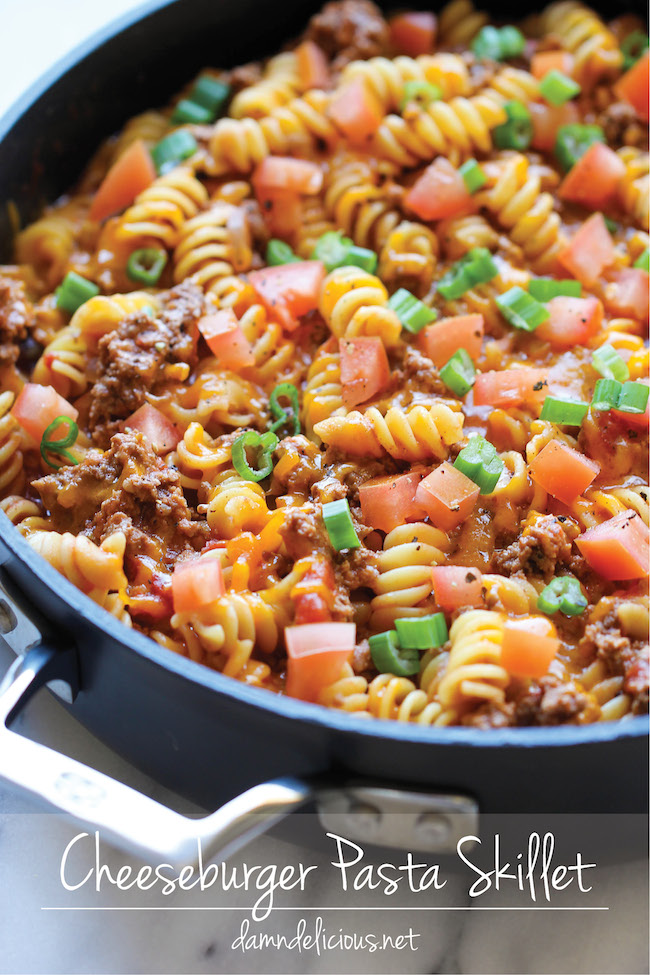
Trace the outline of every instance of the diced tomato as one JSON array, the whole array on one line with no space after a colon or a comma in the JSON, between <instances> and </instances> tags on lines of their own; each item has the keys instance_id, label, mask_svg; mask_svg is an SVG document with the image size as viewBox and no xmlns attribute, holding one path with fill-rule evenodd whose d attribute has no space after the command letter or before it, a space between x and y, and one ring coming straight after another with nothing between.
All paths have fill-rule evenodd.
<instances>
[{"instance_id":1,"label":"diced tomato","mask_svg":"<svg viewBox=\"0 0 650 975\"><path fill-rule=\"evenodd\" d=\"M404 204L423 220L430 221L455 216L469 211L474 208L473 199L460 172L444 157L440 156L424 171L404 197Z\"/></svg>"},{"instance_id":2,"label":"diced tomato","mask_svg":"<svg viewBox=\"0 0 650 975\"><path fill-rule=\"evenodd\" d=\"M603 316L603 308L601 302L594 297L584 298L576 298L568 296L557 296L549 301L547 306L551 316L536 329L535 335L559 348L567 348L577 345L583 345L599 331Z\"/></svg>"},{"instance_id":3,"label":"diced tomato","mask_svg":"<svg viewBox=\"0 0 650 975\"><path fill-rule=\"evenodd\" d=\"M523 619L507 621L504 627L500 663L513 676L532 678L542 677L548 670L550 664L558 652L560 645L553 623L544 617L531 617Z\"/></svg>"},{"instance_id":4,"label":"diced tomato","mask_svg":"<svg viewBox=\"0 0 650 975\"><path fill-rule=\"evenodd\" d=\"M131 416L124 421L124 428L140 431L149 441L156 453L163 455L174 449L182 438L181 434L171 421L162 413L158 409L147 403L134 412Z\"/></svg>"},{"instance_id":5,"label":"diced tomato","mask_svg":"<svg viewBox=\"0 0 650 975\"><path fill-rule=\"evenodd\" d=\"M99 221L119 212L132 203L136 196L148 187L156 177L156 171L149 152L142 140L137 140L126 149L109 170L94 196L89 212L89 219Z\"/></svg>"},{"instance_id":6,"label":"diced tomato","mask_svg":"<svg viewBox=\"0 0 650 975\"><path fill-rule=\"evenodd\" d=\"M472 511L480 492L479 487L467 476L447 462L443 463L419 483L414 500L425 508L433 524L447 532L454 529L464 521Z\"/></svg>"},{"instance_id":7,"label":"diced tomato","mask_svg":"<svg viewBox=\"0 0 650 975\"><path fill-rule=\"evenodd\" d=\"M389 22L391 43L396 50L411 57L415 57L432 52L435 42L437 27L437 17L430 11L414 11L394 16Z\"/></svg>"},{"instance_id":8,"label":"diced tomato","mask_svg":"<svg viewBox=\"0 0 650 975\"><path fill-rule=\"evenodd\" d=\"M359 146L367 142L377 130L383 119L381 108L375 97L362 78L357 78L344 84L334 93L329 108L329 114L336 125L352 144Z\"/></svg>"},{"instance_id":9,"label":"diced tomato","mask_svg":"<svg viewBox=\"0 0 650 975\"><path fill-rule=\"evenodd\" d=\"M645 578L649 575L650 541L650 531L637 513L632 511L626 511L596 526L576 538L576 544L592 568L607 580L621 580Z\"/></svg>"},{"instance_id":10,"label":"diced tomato","mask_svg":"<svg viewBox=\"0 0 650 975\"><path fill-rule=\"evenodd\" d=\"M529 367L522 367L500 371L491 371L478 375L473 390L474 405L478 406L509 407L518 405L522 403L534 403L543 401L548 391L547 383L548 371Z\"/></svg>"},{"instance_id":11,"label":"diced tomato","mask_svg":"<svg viewBox=\"0 0 650 975\"><path fill-rule=\"evenodd\" d=\"M387 355L383 343L379 337L356 337L349 339L341 339L339 343L340 353L340 371L343 402L349 409L372 398L388 384L390 370Z\"/></svg>"},{"instance_id":12,"label":"diced tomato","mask_svg":"<svg viewBox=\"0 0 650 975\"><path fill-rule=\"evenodd\" d=\"M480 570L461 566L447 566L439 565L431 568L434 594L437 605L443 610L450 611L457 609L482 606L484 602L482 574Z\"/></svg>"},{"instance_id":13,"label":"diced tomato","mask_svg":"<svg viewBox=\"0 0 650 975\"><path fill-rule=\"evenodd\" d=\"M613 416L620 420L628 429L639 430L647 432L650 427L650 399L649 399L644 413L640 414L634 414L616 410L611 411ZM646 378L637 380L645 385L650 385L650 379Z\"/></svg>"},{"instance_id":14,"label":"diced tomato","mask_svg":"<svg viewBox=\"0 0 650 975\"><path fill-rule=\"evenodd\" d=\"M208 556L202 556L195 559L177 563L172 576L172 589L174 613L191 613L215 601L225 593L225 589L221 566L219 560Z\"/></svg>"},{"instance_id":15,"label":"diced tomato","mask_svg":"<svg viewBox=\"0 0 650 975\"><path fill-rule=\"evenodd\" d=\"M317 558L302 578L290 592L295 605L295 625L321 622L331 621L331 609L334 600L335 582L334 572L331 563L324 558Z\"/></svg>"},{"instance_id":16,"label":"diced tomato","mask_svg":"<svg viewBox=\"0 0 650 975\"><path fill-rule=\"evenodd\" d=\"M244 335L239 322L232 309L223 309L201 318L198 323L199 331L206 341L210 349L224 368L236 371L241 368L255 364L255 358L250 344Z\"/></svg>"},{"instance_id":17,"label":"diced tomato","mask_svg":"<svg viewBox=\"0 0 650 975\"><path fill-rule=\"evenodd\" d=\"M388 533L396 527L404 524L410 520L420 520L426 513L422 505L418 504L415 499L416 489L423 478L429 472L424 469L415 469L408 473L375 478L365 482L359 489L359 496L364 524Z\"/></svg>"},{"instance_id":18,"label":"diced tomato","mask_svg":"<svg viewBox=\"0 0 650 975\"><path fill-rule=\"evenodd\" d=\"M650 55L647 51L618 81L614 86L614 93L632 106L640 119L647 123L649 119L649 61Z\"/></svg>"},{"instance_id":19,"label":"diced tomato","mask_svg":"<svg viewBox=\"0 0 650 975\"><path fill-rule=\"evenodd\" d=\"M645 270L634 268L628 268L620 271L612 272L608 276L611 283L605 290L605 300L609 311L616 315L633 317L647 323L649 316L650 275Z\"/></svg>"},{"instance_id":20,"label":"diced tomato","mask_svg":"<svg viewBox=\"0 0 650 975\"><path fill-rule=\"evenodd\" d=\"M562 126L576 123L579 119L578 109L574 102L568 101L562 105L556 106L535 102L529 103L528 107L531 117L533 129L532 147L542 151L550 151L555 147L558 129Z\"/></svg>"},{"instance_id":21,"label":"diced tomato","mask_svg":"<svg viewBox=\"0 0 650 975\"><path fill-rule=\"evenodd\" d=\"M576 278L584 284L588 286L595 284L605 268L612 264L615 258L614 244L602 214L598 212L591 215L565 247L558 253L558 258L562 265Z\"/></svg>"},{"instance_id":22,"label":"diced tomato","mask_svg":"<svg viewBox=\"0 0 650 975\"><path fill-rule=\"evenodd\" d=\"M287 331L293 331L299 324L299 319L317 308L321 287L326 274L322 261L306 261L292 263L251 272L248 276L250 283L266 307L271 318L278 321Z\"/></svg>"},{"instance_id":23,"label":"diced tomato","mask_svg":"<svg viewBox=\"0 0 650 975\"><path fill-rule=\"evenodd\" d=\"M479 314L468 315L445 318L431 325L425 327L419 334L418 343L422 352L433 361L434 365L439 369L444 366L451 356L461 348L465 349L473 361L477 360L481 352L484 324L483 316Z\"/></svg>"},{"instance_id":24,"label":"diced tomato","mask_svg":"<svg viewBox=\"0 0 650 975\"><path fill-rule=\"evenodd\" d=\"M307 701L315 701L320 691L338 679L345 663L349 660L355 645L356 628L354 623L329 622L306 624L284 628L285 640L288 656L286 690L287 695Z\"/></svg>"},{"instance_id":25,"label":"diced tomato","mask_svg":"<svg viewBox=\"0 0 650 975\"><path fill-rule=\"evenodd\" d=\"M326 622L331 620L331 613L326 601L319 593L304 593L296 600L295 609L295 624L298 625Z\"/></svg>"},{"instance_id":26,"label":"diced tomato","mask_svg":"<svg viewBox=\"0 0 650 975\"><path fill-rule=\"evenodd\" d=\"M531 73L536 79L540 80L552 70L556 70L570 77L574 66L574 60L572 55L566 51L558 50L552 51L544 51L534 54L531 60Z\"/></svg>"},{"instance_id":27,"label":"diced tomato","mask_svg":"<svg viewBox=\"0 0 650 975\"><path fill-rule=\"evenodd\" d=\"M289 157L267 156L256 168L252 177L252 182L256 193L283 191L307 195L313 195L319 192L323 183L323 173L320 167L315 163Z\"/></svg>"},{"instance_id":28,"label":"diced tomato","mask_svg":"<svg viewBox=\"0 0 650 975\"><path fill-rule=\"evenodd\" d=\"M27 383L20 392L10 412L27 434L40 444L44 433L48 426L59 416L65 416L76 421L79 414L77 409L55 391L52 386L44 386L31 383ZM56 429L50 439L59 439ZM63 435L64 426L57 432Z\"/></svg>"},{"instance_id":29,"label":"diced tomato","mask_svg":"<svg viewBox=\"0 0 650 975\"><path fill-rule=\"evenodd\" d=\"M557 440L551 440L529 464L530 473L533 479L546 491L566 504L570 504L586 490L600 472L599 465L576 450Z\"/></svg>"},{"instance_id":30,"label":"diced tomato","mask_svg":"<svg viewBox=\"0 0 650 975\"><path fill-rule=\"evenodd\" d=\"M563 199L580 204L591 209L599 209L608 204L616 194L621 181L626 171L624 163L612 149L600 142L596 142L591 145L570 170L559 187L558 194Z\"/></svg>"},{"instance_id":31,"label":"diced tomato","mask_svg":"<svg viewBox=\"0 0 650 975\"><path fill-rule=\"evenodd\" d=\"M314 88L321 89L329 89L331 81L328 60L324 52L315 42L307 40L300 44L296 49L298 70L301 86L305 91Z\"/></svg>"},{"instance_id":32,"label":"diced tomato","mask_svg":"<svg viewBox=\"0 0 650 975\"><path fill-rule=\"evenodd\" d=\"M301 199L300 195L292 192L276 190L264 190L256 193L265 224L270 235L282 239L291 239L300 226L303 212Z\"/></svg>"}]
</instances>

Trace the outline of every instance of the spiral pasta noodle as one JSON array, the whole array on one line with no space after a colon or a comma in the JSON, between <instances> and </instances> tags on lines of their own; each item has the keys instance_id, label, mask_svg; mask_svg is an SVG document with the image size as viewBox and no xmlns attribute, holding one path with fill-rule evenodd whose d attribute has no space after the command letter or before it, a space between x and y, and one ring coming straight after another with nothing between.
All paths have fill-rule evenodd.
<instances>
[{"instance_id":1,"label":"spiral pasta noodle","mask_svg":"<svg viewBox=\"0 0 650 975\"><path fill-rule=\"evenodd\" d=\"M335 338L378 335L386 346L394 345L398 341L401 330L401 323L394 311L387 307L388 293L380 279L357 267L350 266L336 269L325 279L321 292L319 308Z\"/></svg>"},{"instance_id":2,"label":"spiral pasta noodle","mask_svg":"<svg viewBox=\"0 0 650 975\"><path fill-rule=\"evenodd\" d=\"M503 633L503 620L499 614L484 610L464 612L453 624L450 631L451 647L446 669L438 687L438 698L443 706L461 710L476 699L483 702L503 701L504 689L509 682L509 675L500 663L500 652Z\"/></svg>"},{"instance_id":3,"label":"spiral pasta noodle","mask_svg":"<svg viewBox=\"0 0 650 975\"><path fill-rule=\"evenodd\" d=\"M231 101L229 112L233 118L240 119L245 117L260 118L267 116L275 109L287 104L299 93L300 83L296 56L294 52L285 52L269 59L260 81L241 90Z\"/></svg>"},{"instance_id":4,"label":"spiral pasta noodle","mask_svg":"<svg viewBox=\"0 0 650 975\"><path fill-rule=\"evenodd\" d=\"M116 231L117 238L132 241L156 242L169 249L174 248L177 244L183 224L197 213L207 202L208 196L206 189L189 168L178 167L170 173L159 177L145 190L137 196L135 201L118 220Z\"/></svg>"},{"instance_id":5,"label":"spiral pasta noodle","mask_svg":"<svg viewBox=\"0 0 650 975\"><path fill-rule=\"evenodd\" d=\"M414 523L397 527L387 534L378 563L379 575L374 587L376 595L371 603L371 627L376 630L390 628L395 619L426 615L429 610L424 603L431 594L433 586L430 567L444 562L449 543L447 536L440 530L424 523Z\"/></svg>"},{"instance_id":6,"label":"spiral pasta noodle","mask_svg":"<svg viewBox=\"0 0 650 975\"><path fill-rule=\"evenodd\" d=\"M575 77L584 84L593 83L601 77L615 72L621 63L621 53L615 38L593 11L574 0L562 0L547 7L542 16L542 28L561 39L563 46L574 55L575 63Z\"/></svg>"},{"instance_id":7,"label":"spiral pasta noodle","mask_svg":"<svg viewBox=\"0 0 650 975\"><path fill-rule=\"evenodd\" d=\"M75 536L69 533L60 534L53 531L37 531L27 536L27 541L33 550L44 557L48 562L78 588L91 595L97 590L102 594L101 598L110 591L116 591L126 587L126 578L123 571L123 558L126 539L122 533L118 533L107 539L99 546L84 536Z\"/></svg>"}]
</instances>

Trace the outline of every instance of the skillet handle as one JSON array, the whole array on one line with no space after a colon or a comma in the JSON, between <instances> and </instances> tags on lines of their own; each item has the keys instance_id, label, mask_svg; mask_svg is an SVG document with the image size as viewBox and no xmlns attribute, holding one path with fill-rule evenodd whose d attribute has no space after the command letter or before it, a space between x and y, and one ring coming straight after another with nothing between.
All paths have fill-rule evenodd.
<instances>
[{"instance_id":1,"label":"skillet handle","mask_svg":"<svg viewBox=\"0 0 650 975\"><path fill-rule=\"evenodd\" d=\"M45 802L59 812L70 815L85 826L101 829L103 835L117 845L146 859L163 857L172 864L196 862L199 843L202 854L225 859L287 814L305 804L312 796L312 789L307 783L288 777L257 785L228 802L215 812L203 818L190 818L177 813L118 781L48 747L32 741L12 731L9 726L36 691L51 681L64 680L75 692L77 684L76 655L72 652L39 646L14 663L0 686L0 777Z\"/></svg>"}]
</instances>

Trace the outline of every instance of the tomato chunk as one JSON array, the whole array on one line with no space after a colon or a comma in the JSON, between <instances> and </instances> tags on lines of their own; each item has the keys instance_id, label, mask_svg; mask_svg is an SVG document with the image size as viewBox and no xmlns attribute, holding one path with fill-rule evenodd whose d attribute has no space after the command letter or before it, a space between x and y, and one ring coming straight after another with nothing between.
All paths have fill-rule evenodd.
<instances>
[{"instance_id":1,"label":"tomato chunk","mask_svg":"<svg viewBox=\"0 0 650 975\"><path fill-rule=\"evenodd\" d=\"M343 403L349 408L353 407L372 398L387 385L390 373L387 355L381 339L377 337L356 337L351 339L341 339L339 343L342 392Z\"/></svg>"},{"instance_id":2,"label":"tomato chunk","mask_svg":"<svg viewBox=\"0 0 650 975\"><path fill-rule=\"evenodd\" d=\"M567 245L558 254L559 261L576 278L584 284L588 286L595 284L605 268L612 264L615 258L614 244L601 213L593 213L582 226Z\"/></svg>"},{"instance_id":3,"label":"tomato chunk","mask_svg":"<svg viewBox=\"0 0 650 975\"><path fill-rule=\"evenodd\" d=\"M146 403L124 421L124 428L139 431L149 440L155 452L161 455L168 453L175 448L182 438L181 434L171 421L161 412L150 404Z\"/></svg>"},{"instance_id":4,"label":"tomato chunk","mask_svg":"<svg viewBox=\"0 0 650 975\"><path fill-rule=\"evenodd\" d=\"M532 147L544 151L550 151L555 147L558 129L562 126L576 123L579 119L578 109L574 102L569 101L560 106L556 106L534 102L528 105L533 127Z\"/></svg>"},{"instance_id":5,"label":"tomato chunk","mask_svg":"<svg viewBox=\"0 0 650 975\"><path fill-rule=\"evenodd\" d=\"M43 386L31 383L27 383L20 392L10 412L27 434L40 444L44 433L48 426L59 416L65 416L76 421L79 414L77 409L55 391L52 386ZM55 430L51 439L59 439L58 434ZM63 434L63 426L59 432Z\"/></svg>"},{"instance_id":6,"label":"tomato chunk","mask_svg":"<svg viewBox=\"0 0 650 975\"><path fill-rule=\"evenodd\" d=\"M316 43L308 40L299 45L296 49L298 72L302 88L308 90L313 88L322 89L329 89L331 81L328 61L324 52Z\"/></svg>"},{"instance_id":7,"label":"tomato chunk","mask_svg":"<svg viewBox=\"0 0 650 975\"><path fill-rule=\"evenodd\" d=\"M465 349L473 361L477 360L481 352L482 342L484 331L484 320L482 315L477 314L458 316L443 319L424 328L418 338L418 343L421 350L435 365L439 369L461 348Z\"/></svg>"},{"instance_id":8,"label":"tomato chunk","mask_svg":"<svg viewBox=\"0 0 650 975\"><path fill-rule=\"evenodd\" d=\"M548 670L550 664L557 654L560 645L553 623L544 617L531 617L519 620L508 620L505 625L501 650L501 665L513 676L536 678L542 677Z\"/></svg>"},{"instance_id":9,"label":"tomato chunk","mask_svg":"<svg viewBox=\"0 0 650 975\"><path fill-rule=\"evenodd\" d=\"M287 191L299 194L312 195L319 193L323 183L323 173L320 167L315 163L289 157L267 156L256 168L252 177L252 182L256 192L263 193L267 191Z\"/></svg>"},{"instance_id":10,"label":"tomato chunk","mask_svg":"<svg viewBox=\"0 0 650 975\"><path fill-rule=\"evenodd\" d=\"M608 204L616 194L620 183L626 172L624 163L612 149L600 142L593 143L583 156L578 160L565 177L557 192L562 199L580 204L591 209L598 209Z\"/></svg>"},{"instance_id":11,"label":"tomato chunk","mask_svg":"<svg viewBox=\"0 0 650 975\"><path fill-rule=\"evenodd\" d=\"M524 367L499 371L490 371L479 375L473 388L474 404L478 406L487 405L497 407L515 406L524 403L534 403L543 401L548 391L547 384L547 370Z\"/></svg>"},{"instance_id":12,"label":"tomato chunk","mask_svg":"<svg viewBox=\"0 0 650 975\"><path fill-rule=\"evenodd\" d=\"M377 100L362 78L357 78L339 87L333 96L329 109L330 116L336 125L352 144L359 146L367 142L377 130L383 119L383 114Z\"/></svg>"},{"instance_id":13,"label":"tomato chunk","mask_svg":"<svg viewBox=\"0 0 650 975\"><path fill-rule=\"evenodd\" d=\"M174 613L191 613L213 602L224 594L225 589L220 562L216 559L208 556L202 556L196 559L177 563L172 576L172 590Z\"/></svg>"},{"instance_id":14,"label":"tomato chunk","mask_svg":"<svg viewBox=\"0 0 650 975\"><path fill-rule=\"evenodd\" d=\"M624 74L614 86L614 90L617 95L631 105L640 119L647 123L649 119L649 65L650 53L647 52Z\"/></svg>"},{"instance_id":15,"label":"tomato chunk","mask_svg":"<svg viewBox=\"0 0 650 975\"><path fill-rule=\"evenodd\" d=\"M556 348L566 348L584 344L598 332L601 326L603 315L602 303L594 297L584 298L577 298L566 296L557 296L549 301L547 306L551 316L536 329L536 336L551 343Z\"/></svg>"},{"instance_id":16,"label":"tomato chunk","mask_svg":"<svg viewBox=\"0 0 650 975\"><path fill-rule=\"evenodd\" d=\"M300 318L317 308L320 291L325 275L325 267L321 261L307 261L293 263L251 272L248 277L251 284L266 307L270 317L280 323L286 330L291 331L298 327Z\"/></svg>"},{"instance_id":17,"label":"tomato chunk","mask_svg":"<svg viewBox=\"0 0 650 975\"><path fill-rule=\"evenodd\" d=\"M388 533L394 528L404 524L410 520L419 520L426 515L424 507L415 500L417 487L428 472L424 469L417 469L402 475L396 475L374 478L362 484L359 490L359 497L364 523L372 527Z\"/></svg>"},{"instance_id":18,"label":"tomato chunk","mask_svg":"<svg viewBox=\"0 0 650 975\"><path fill-rule=\"evenodd\" d=\"M227 369L236 370L254 364L255 358L250 344L243 333L239 322L232 309L223 309L201 318L198 323L198 328L214 355L218 358L220 365Z\"/></svg>"},{"instance_id":19,"label":"tomato chunk","mask_svg":"<svg viewBox=\"0 0 650 975\"><path fill-rule=\"evenodd\" d=\"M338 679L354 648L356 636L356 624L339 622L320 622L285 628L285 640L288 656L286 690L287 695L307 701L316 701L320 691Z\"/></svg>"},{"instance_id":20,"label":"tomato chunk","mask_svg":"<svg viewBox=\"0 0 650 975\"><path fill-rule=\"evenodd\" d=\"M117 213L132 203L136 196L148 187L156 177L156 171L149 152L142 140L137 140L126 149L109 170L94 196L89 212L89 219L99 221Z\"/></svg>"},{"instance_id":21,"label":"tomato chunk","mask_svg":"<svg viewBox=\"0 0 650 975\"><path fill-rule=\"evenodd\" d=\"M475 206L461 173L445 157L438 157L422 174L407 193L404 199L404 204L423 220L428 221L441 219L468 212Z\"/></svg>"},{"instance_id":22,"label":"tomato chunk","mask_svg":"<svg viewBox=\"0 0 650 975\"><path fill-rule=\"evenodd\" d=\"M419 483L417 488L415 498L425 509L433 523L445 531L450 531L462 523L472 512L480 492L479 487L467 476L447 462L443 463Z\"/></svg>"},{"instance_id":23,"label":"tomato chunk","mask_svg":"<svg viewBox=\"0 0 650 975\"><path fill-rule=\"evenodd\" d=\"M620 271L609 273L609 279L611 283L605 290L605 299L608 309L615 315L634 317L648 323L649 313L650 276L645 270L634 268L628 268Z\"/></svg>"},{"instance_id":24,"label":"tomato chunk","mask_svg":"<svg viewBox=\"0 0 650 975\"><path fill-rule=\"evenodd\" d=\"M431 568L434 594L436 602L440 608L446 611L471 607L480 607L484 604L482 574L479 569L457 566L446 566L440 565Z\"/></svg>"},{"instance_id":25,"label":"tomato chunk","mask_svg":"<svg viewBox=\"0 0 650 975\"><path fill-rule=\"evenodd\" d=\"M433 49L435 41L437 28L437 17L430 11L414 11L394 16L390 21L390 36L392 44L396 50L411 57L415 57L430 53Z\"/></svg>"},{"instance_id":26,"label":"tomato chunk","mask_svg":"<svg viewBox=\"0 0 650 975\"><path fill-rule=\"evenodd\" d=\"M574 66L574 60L572 55L566 51L558 50L553 51L543 51L534 54L531 60L531 72L535 78L540 80L552 70L556 70L570 77Z\"/></svg>"},{"instance_id":27,"label":"tomato chunk","mask_svg":"<svg viewBox=\"0 0 650 975\"><path fill-rule=\"evenodd\" d=\"M645 578L649 575L650 541L650 531L637 513L632 511L625 511L611 519L600 524L576 538L576 544L593 569L608 580L621 580Z\"/></svg>"},{"instance_id":28,"label":"tomato chunk","mask_svg":"<svg viewBox=\"0 0 650 975\"><path fill-rule=\"evenodd\" d=\"M570 504L586 490L600 472L599 465L576 450L557 440L550 440L529 465L532 478L546 491L566 504Z\"/></svg>"}]
</instances>

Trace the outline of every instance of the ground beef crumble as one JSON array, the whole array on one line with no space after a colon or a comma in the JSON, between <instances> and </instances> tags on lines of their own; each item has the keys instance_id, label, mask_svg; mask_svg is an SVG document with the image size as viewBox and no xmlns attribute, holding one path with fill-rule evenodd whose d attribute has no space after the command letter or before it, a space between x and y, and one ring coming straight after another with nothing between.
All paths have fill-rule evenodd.
<instances>
[{"instance_id":1,"label":"ground beef crumble","mask_svg":"<svg viewBox=\"0 0 650 975\"><path fill-rule=\"evenodd\" d=\"M94 365L94 384L90 390L89 426L94 443L106 448L112 436L120 429L121 422L146 402L146 392L156 392L165 381L165 368L174 363L196 364L197 323L204 310L204 299L201 291L193 284L184 283L169 291L163 310L156 319L141 312L128 317L113 331L102 337L99 343L97 360Z\"/></svg>"},{"instance_id":2,"label":"ground beef crumble","mask_svg":"<svg viewBox=\"0 0 650 975\"><path fill-rule=\"evenodd\" d=\"M647 713L649 704L650 658L650 648L647 639L637 639L623 632L618 617L618 606L626 600L622 599L614 603L608 613L602 618L588 623L578 649L588 659L592 656L603 661L610 675L624 677L623 689L632 699L632 709L634 713Z\"/></svg>"},{"instance_id":3,"label":"ground beef crumble","mask_svg":"<svg viewBox=\"0 0 650 975\"><path fill-rule=\"evenodd\" d=\"M34 482L45 506L51 513L53 529L85 534L98 544L117 531L125 532L127 540L127 575L129 559L141 555L171 563L183 550L201 548L205 537L205 526L193 520L181 487L179 474L156 455L147 439L136 431L114 435L106 452L94 450L77 466L67 466Z\"/></svg>"},{"instance_id":4,"label":"ground beef crumble","mask_svg":"<svg viewBox=\"0 0 650 975\"><path fill-rule=\"evenodd\" d=\"M13 364L18 359L20 352L19 344L28 336L28 329L33 317L33 309L25 294L25 289L22 282L6 277L0 277L0 367Z\"/></svg>"},{"instance_id":5,"label":"ground beef crumble","mask_svg":"<svg viewBox=\"0 0 650 975\"><path fill-rule=\"evenodd\" d=\"M342 69L349 61L374 57L385 53L388 41L388 25L378 8L368 0L339 0L326 4L321 11L312 17L304 37L313 41L333 60L332 68L336 71Z\"/></svg>"},{"instance_id":6,"label":"ground beef crumble","mask_svg":"<svg viewBox=\"0 0 650 975\"><path fill-rule=\"evenodd\" d=\"M495 552L493 562L494 570L510 576L522 570L526 575L541 576L548 583L557 573L558 566L568 566L572 558L571 541L565 527L566 522L562 522L555 515L544 515L534 512L530 516L519 538L505 549Z\"/></svg>"}]
</instances>

